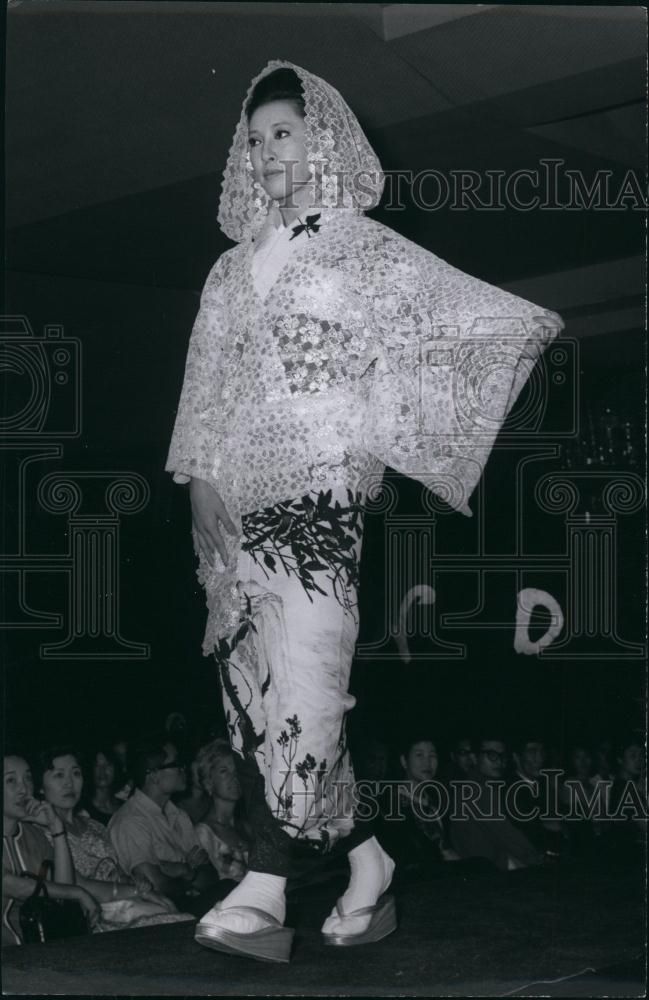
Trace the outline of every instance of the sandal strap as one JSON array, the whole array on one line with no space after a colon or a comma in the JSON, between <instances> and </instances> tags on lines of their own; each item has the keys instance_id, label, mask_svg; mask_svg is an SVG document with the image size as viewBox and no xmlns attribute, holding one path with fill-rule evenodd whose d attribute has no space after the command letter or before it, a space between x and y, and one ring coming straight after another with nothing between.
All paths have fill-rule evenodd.
<instances>
[{"instance_id":1,"label":"sandal strap","mask_svg":"<svg viewBox=\"0 0 649 1000\"><path fill-rule=\"evenodd\" d=\"M252 906L238 905L231 907L225 907L219 906L219 911L225 913L229 911L244 913L250 913L261 917L268 921L272 925L279 926L283 926L279 920L271 914L259 908Z\"/></svg>"},{"instance_id":2,"label":"sandal strap","mask_svg":"<svg viewBox=\"0 0 649 1000\"><path fill-rule=\"evenodd\" d=\"M336 903L336 909L338 914L341 919L346 919L352 917L358 917L373 914L381 902L383 897L381 896L374 905L363 907L348 913L344 912L341 904L343 899L339 898Z\"/></svg>"}]
</instances>

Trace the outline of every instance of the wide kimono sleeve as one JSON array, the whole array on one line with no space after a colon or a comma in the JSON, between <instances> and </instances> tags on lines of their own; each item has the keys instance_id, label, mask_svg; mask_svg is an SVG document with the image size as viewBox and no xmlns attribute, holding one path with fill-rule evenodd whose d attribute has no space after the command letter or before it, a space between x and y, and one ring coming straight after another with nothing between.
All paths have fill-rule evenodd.
<instances>
[{"instance_id":1,"label":"wide kimono sleeve","mask_svg":"<svg viewBox=\"0 0 649 1000\"><path fill-rule=\"evenodd\" d=\"M225 327L225 318L222 275L222 257L210 271L202 292L199 311L194 324L189 343L182 389L165 470L173 473L175 482L186 483L192 477L206 480L216 487L218 482L218 403L223 374L223 351Z\"/></svg>"},{"instance_id":2,"label":"wide kimono sleeve","mask_svg":"<svg viewBox=\"0 0 649 1000\"><path fill-rule=\"evenodd\" d=\"M375 356L365 382L363 447L394 469L422 483L453 508L471 517L468 501L481 476L496 437L545 347L564 327L559 315L471 276L393 232L375 243L363 266L363 287ZM525 415L529 428L542 413L542 392L534 394L536 411Z\"/></svg>"}]
</instances>

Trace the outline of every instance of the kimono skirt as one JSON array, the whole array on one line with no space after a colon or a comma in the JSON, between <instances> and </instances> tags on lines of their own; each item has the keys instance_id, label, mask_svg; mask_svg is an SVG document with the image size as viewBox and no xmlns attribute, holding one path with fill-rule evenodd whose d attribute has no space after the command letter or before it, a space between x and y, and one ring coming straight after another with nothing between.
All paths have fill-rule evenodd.
<instances>
[{"instance_id":1,"label":"kimono skirt","mask_svg":"<svg viewBox=\"0 0 649 1000\"><path fill-rule=\"evenodd\" d=\"M373 834L368 825L353 819L353 773L345 732L345 715L356 703L347 690L358 631L358 590L363 524L363 494L338 484L243 515L237 586L241 600L238 630L220 640L215 651L230 741L237 754L244 799L255 837L249 860L250 870L283 876L300 875L324 857L345 853ZM288 256L286 232L282 227L268 235L255 253L253 279L264 292Z\"/></svg>"}]
</instances>

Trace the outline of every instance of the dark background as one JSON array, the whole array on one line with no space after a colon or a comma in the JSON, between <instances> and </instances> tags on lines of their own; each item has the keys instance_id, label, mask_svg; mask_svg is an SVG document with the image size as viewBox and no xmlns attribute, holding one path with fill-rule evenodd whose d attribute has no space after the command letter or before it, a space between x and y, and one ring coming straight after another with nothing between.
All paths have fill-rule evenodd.
<instances>
[{"instance_id":1,"label":"dark background","mask_svg":"<svg viewBox=\"0 0 649 1000\"><path fill-rule=\"evenodd\" d=\"M150 728L175 709L186 712L196 732L219 724L220 710L215 670L199 649L206 614L191 552L188 496L163 470L182 379L187 342L207 271L228 243L216 224L220 177L248 81L271 57L293 60L335 84L357 112L386 169L536 169L542 157L557 157L590 180L604 170L616 194L630 170L644 186L644 20L640 8L520 7L436 9L434 5L215 4L64 2L13 3L7 17L7 261L5 314L26 317L37 337L49 323L82 342L78 378L83 394L81 434L63 441L63 455L30 465L22 510L10 461L5 482L5 553L15 552L22 513L27 553L58 553L66 547L66 517L42 511L35 491L40 478L55 470L135 471L150 484L150 500L141 512L121 519L120 629L125 639L150 645L147 661L47 660L40 645L63 638L62 630L12 627L5 631L5 722L8 738L34 746L55 738L92 739ZM546 377L547 409L538 440L561 444L560 453L537 472L588 469L640 472L644 419L643 213L627 205L614 210L466 211L376 210L372 215L459 267L561 313L578 357L561 392ZM512 575L487 579L490 619L508 627L443 631L440 638L467 646L462 660L433 658L431 640L415 636L409 665L388 642L379 656L358 656L351 683L360 703L350 719L356 739L417 729L442 738L470 729L540 732L560 747L576 738L616 737L644 720L645 662L602 649L581 660L523 657L512 650L517 586L544 586L565 605L565 588L530 571L520 585ZM610 569L617 588L618 633L627 643L642 643L644 632L644 539L642 514L618 517L617 566ZM361 645L381 640L385 625L385 515L369 513L364 546ZM511 540L511 453L496 449L479 493L488 550L506 553ZM525 486L527 552L564 553L566 517L535 512L530 481ZM68 598L61 573L28 573L24 598L32 610L65 612ZM477 523L443 511L437 517L438 546L448 553L471 552ZM457 575L435 581L439 612L468 611L476 600L475 580ZM5 370L8 423L30 394L24 373ZM418 485L396 476L400 514L422 513ZM553 434L565 423L578 390L580 429L570 442ZM5 621L12 620L15 579L5 574ZM606 440L613 425L613 449L602 461L593 441Z\"/></svg>"}]
</instances>

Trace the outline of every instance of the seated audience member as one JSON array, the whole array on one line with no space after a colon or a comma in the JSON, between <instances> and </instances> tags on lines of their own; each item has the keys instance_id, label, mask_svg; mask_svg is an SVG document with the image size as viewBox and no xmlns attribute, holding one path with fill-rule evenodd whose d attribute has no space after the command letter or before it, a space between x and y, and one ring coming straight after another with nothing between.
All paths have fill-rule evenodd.
<instances>
[{"instance_id":1,"label":"seated audience member","mask_svg":"<svg viewBox=\"0 0 649 1000\"><path fill-rule=\"evenodd\" d=\"M371 808L372 815L371 820L381 826L382 818L389 806L388 776L390 768L390 752L386 744L377 738L371 738L359 743L352 752L354 764L354 774L357 790L363 802L367 804L364 808Z\"/></svg>"},{"instance_id":2,"label":"seated audience member","mask_svg":"<svg viewBox=\"0 0 649 1000\"><path fill-rule=\"evenodd\" d=\"M504 776L507 763L506 747L503 740L489 737L481 740L477 746L475 776L461 785L464 795L463 800L454 804L451 816L451 843L461 858L485 858L502 870L521 868L540 864L542 859L540 853L529 840L507 817L504 802L498 807L504 796Z\"/></svg>"},{"instance_id":3,"label":"seated audience member","mask_svg":"<svg viewBox=\"0 0 649 1000\"><path fill-rule=\"evenodd\" d=\"M431 739L415 737L405 743L399 759L406 781L400 781L397 786L398 806L397 813L402 819L387 814L379 832L381 841L399 867L417 865L427 867L436 865L440 862L457 860L457 855L449 844L445 808L445 797L441 783L434 783L438 767L438 757L436 745Z\"/></svg>"},{"instance_id":4,"label":"seated audience member","mask_svg":"<svg viewBox=\"0 0 649 1000\"><path fill-rule=\"evenodd\" d=\"M470 737L465 736L456 739L452 742L449 756L450 762L446 769L445 778L446 782L455 782L462 781L471 777L476 765L476 757L473 751L473 745Z\"/></svg>"},{"instance_id":5,"label":"seated audience member","mask_svg":"<svg viewBox=\"0 0 649 1000\"><path fill-rule=\"evenodd\" d=\"M537 849L552 858L560 855L562 831L561 819L557 812L558 796L557 777L542 774L546 761L546 749L543 741L529 734L517 741L513 751L514 766L509 815L511 820Z\"/></svg>"},{"instance_id":6,"label":"seated audience member","mask_svg":"<svg viewBox=\"0 0 649 1000\"><path fill-rule=\"evenodd\" d=\"M247 871L250 836L236 809L241 802L242 790L237 774L234 755L228 741L218 739L211 742L200 750L195 761L198 778L201 786L208 797L209 807L201 822L197 824L195 829L198 840L222 879L241 880Z\"/></svg>"},{"instance_id":7,"label":"seated audience member","mask_svg":"<svg viewBox=\"0 0 649 1000\"><path fill-rule=\"evenodd\" d=\"M594 776L595 780L613 780L615 776L614 751L612 740L605 738L596 743L593 765L595 772Z\"/></svg>"},{"instance_id":8,"label":"seated audience member","mask_svg":"<svg viewBox=\"0 0 649 1000\"><path fill-rule=\"evenodd\" d=\"M389 769L390 757L387 745L379 739L371 738L362 745L354 755L354 772L357 779L372 782L384 782L387 778Z\"/></svg>"},{"instance_id":9,"label":"seated audience member","mask_svg":"<svg viewBox=\"0 0 649 1000\"><path fill-rule=\"evenodd\" d=\"M63 823L49 804L35 799L31 770L26 760L20 754L9 752L4 754L3 840L2 946L23 944L20 922L20 907L34 892L35 880L23 876L24 871L37 878L43 861L53 861L53 880L48 882L48 893L53 899L75 901L79 903L91 926L99 919L99 904L85 888L75 883L74 869ZM52 840L47 840L46 831Z\"/></svg>"},{"instance_id":10,"label":"seated audience member","mask_svg":"<svg viewBox=\"0 0 649 1000\"><path fill-rule=\"evenodd\" d=\"M186 812L194 825L198 824L203 818L210 807L211 800L201 786L195 757L190 764L190 774L189 787L184 794L175 797L174 801L179 808Z\"/></svg>"},{"instance_id":11,"label":"seated audience member","mask_svg":"<svg viewBox=\"0 0 649 1000\"><path fill-rule=\"evenodd\" d=\"M565 836L572 854L579 856L591 852L595 844L595 839L601 831L601 819L604 815L606 806L605 785L594 778L592 755L589 748L583 744L575 744L569 752L565 778L560 787L560 798L566 817L564 828Z\"/></svg>"},{"instance_id":12,"label":"seated audience member","mask_svg":"<svg viewBox=\"0 0 649 1000\"><path fill-rule=\"evenodd\" d=\"M83 775L79 752L68 747L54 747L40 754L37 787L62 823L66 833L77 882L90 892L102 904L102 918L93 928L99 931L116 929L120 921L130 927L172 922L188 918L179 916L174 905L156 894L150 881L143 876L128 879L119 868L107 829L79 808L83 787ZM114 917L124 909L111 905L124 900L138 901L118 921Z\"/></svg>"},{"instance_id":13,"label":"seated audience member","mask_svg":"<svg viewBox=\"0 0 649 1000\"><path fill-rule=\"evenodd\" d=\"M616 776L610 791L609 814L612 818L608 824L610 832L614 835L614 843L620 847L644 848L646 844L647 828L647 791L645 749L640 738L632 736L627 738L621 743L617 756L618 767Z\"/></svg>"},{"instance_id":14,"label":"seated audience member","mask_svg":"<svg viewBox=\"0 0 649 1000\"><path fill-rule=\"evenodd\" d=\"M123 736L119 736L113 743L111 747L112 753L117 760L120 766L120 787L114 790L115 797L123 801L127 800L133 791L134 783L129 771L129 764L128 760L129 752L129 741Z\"/></svg>"},{"instance_id":15,"label":"seated audience member","mask_svg":"<svg viewBox=\"0 0 649 1000\"><path fill-rule=\"evenodd\" d=\"M121 765L116 755L107 746L96 750L91 756L87 786L84 795L84 809L92 819L106 827L114 814L122 805L124 800L116 796L115 791L120 789L124 784Z\"/></svg>"},{"instance_id":16,"label":"seated audience member","mask_svg":"<svg viewBox=\"0 0 649 1000\"><path fill-rule=\"evenodd\" d=\"M184 765L168 745L165 751L165 736L149 741L137 748L133 756L133 774L136 786L134 793L111 820L108 829L120 867L128 876L147 878L157 892L183 902L188 892L196 895L214 885L219 877L197 840L193 825L187 814L175 806L171 800L172 795L184 791L186 782Z\"/></svg>"}]
</instances>

